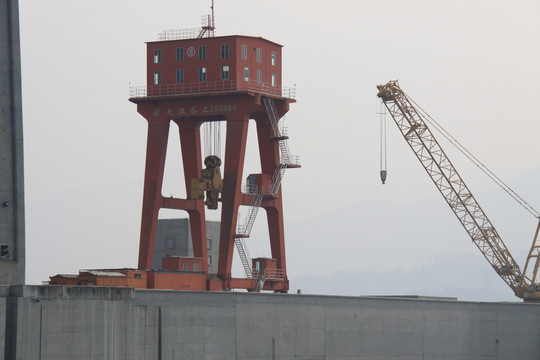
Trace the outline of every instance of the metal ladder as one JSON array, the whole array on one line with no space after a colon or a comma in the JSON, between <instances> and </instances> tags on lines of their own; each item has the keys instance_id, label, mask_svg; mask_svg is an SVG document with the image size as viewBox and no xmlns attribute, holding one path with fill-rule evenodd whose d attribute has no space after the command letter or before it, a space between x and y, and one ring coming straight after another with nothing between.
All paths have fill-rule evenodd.
<instances>
[{"instance_id":1,"label":"metal ladder","mask_svg":"<svg viewBox=\"0 0 540 360\"><path fill-rule=\"evenodd\" d=\"M251 258L246 245L244 238L240 237L235 237L235 244L245 272L246 276L246 278L251 278L252 274L250 262Z\"/></svg>"},{"instance_id":2,"label":"metal ladder","mask_svg":"<svg viewBox=\"0 0 540 360\"><path fill-rule=\"evenodd\" d=\"M267 276L266 273L266 269L261 273L260 273L258 277L254 287L252 290L254 292L260 292L263 288Z\"/></svg>"}]
</instances>

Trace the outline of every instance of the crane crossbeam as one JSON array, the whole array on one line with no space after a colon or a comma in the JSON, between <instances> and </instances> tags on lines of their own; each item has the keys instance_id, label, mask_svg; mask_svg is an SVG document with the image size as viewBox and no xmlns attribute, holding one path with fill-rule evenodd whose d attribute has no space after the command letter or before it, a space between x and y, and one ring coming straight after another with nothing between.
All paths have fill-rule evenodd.
<instances>
[{"instance_id":1,"label":"crane crossbeam","mask_svg":"<svg viewBox=\"0 0 540 360\"><path fill-rule=\"evenodd\" d=\"M409 145L452 210L475 244L496 272L510 287L518 297L540 297L540 293L536 293L536 284L527 282L523 272L512 256L505 244L473 195L429 129L421 114L417 111L412 102L400 88L397 81L390 81L389 83L377 86L379 91L378 96L382 101Z\"/></svg>"}]
</instances>

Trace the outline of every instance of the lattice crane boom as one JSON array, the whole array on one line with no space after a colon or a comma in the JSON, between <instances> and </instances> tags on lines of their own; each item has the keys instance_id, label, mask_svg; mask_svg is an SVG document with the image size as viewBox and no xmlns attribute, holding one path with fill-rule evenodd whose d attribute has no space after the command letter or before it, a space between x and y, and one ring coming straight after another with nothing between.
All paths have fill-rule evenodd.
<instances>
[{"instance_id":1,"label":"lattice crane boom","mask_svg":"<svg viewBox=\"0 0 540 360\"><path fill-rule=\"evenodd\" d=\"M397 81L391 81L386 84L378 85L378 94L406 140L436 186L473 241L496 272L512 289L518 297L526 299L540 299L540 292L536 291L537 287L534 281L538 267L537 261L531 278L526 277L492 224L451 162L435 138L421 115L407 96L400 88Z\"/></svg>"}]
</instances>

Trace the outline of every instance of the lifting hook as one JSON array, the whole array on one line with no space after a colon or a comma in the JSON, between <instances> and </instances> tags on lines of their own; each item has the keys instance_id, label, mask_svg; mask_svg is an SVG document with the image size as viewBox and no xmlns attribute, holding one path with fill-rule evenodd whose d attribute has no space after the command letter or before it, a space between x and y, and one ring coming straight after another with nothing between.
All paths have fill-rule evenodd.
<instances>
[{"instance_id":1,"label":"lifting hook","mask_svg":"<svg viewBox=\"0 0 540 360\"><path fill-rule=\"evenodd\" d=\"M381 170L380 173L380 177L383 185L384 185L387 177L387 171L385 170Z\"/></svg>"}]
</instances>

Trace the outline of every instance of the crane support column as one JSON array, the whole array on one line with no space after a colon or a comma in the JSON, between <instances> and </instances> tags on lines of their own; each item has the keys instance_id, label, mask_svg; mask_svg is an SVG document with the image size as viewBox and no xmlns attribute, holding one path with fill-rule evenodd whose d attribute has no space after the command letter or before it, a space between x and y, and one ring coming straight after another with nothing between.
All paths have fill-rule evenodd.
<instances>
[{"instance_id":1,"label":"crane support column","mask_svg":"<svg viewBox=\"0 0 540 360\"><path fill-rule=\"evenodd\" d=\"M222 213L220 235L220 245L218 269L218 276L225 280L229 280L231 276L232 261L234 249L234 241L238 219L238 211L241 204L242 196L241 188L247 138L249 115L245 114L240 116L238 120L227 122L225 161L222 202Z\"/></svg>"},{"instance_id":2,"label":"crane support column","mask_svg":"<svg viewBox=\"0 0 540 360\"><path fill-rule=\"evenodd\" d=\"M182 120L174 119L179 128L180 140L183 164L186 192L186 194L191 194L191 179L200 177L202 168L202 164L200 160L202 158L201 149L200 130L201 122L196 118ZM185 209L189 215L190 227L194 257L198 258L207 259L208 255L207 251L205 214L204 203L201 201L196 201L190 200L194 203L190 206L179 206L174 209ZM208 272L208 262L203 260L203 271Z\"/></svg>"}]
</instances>

